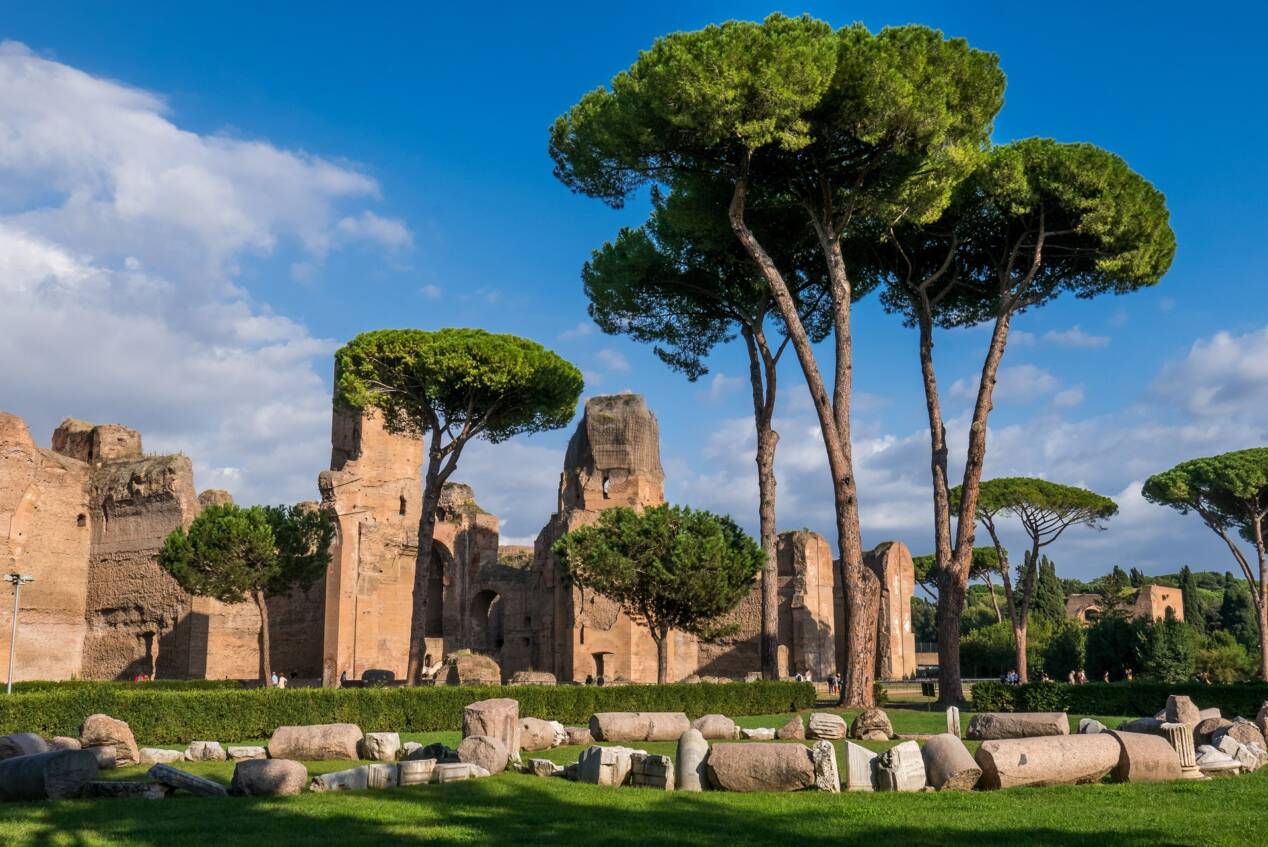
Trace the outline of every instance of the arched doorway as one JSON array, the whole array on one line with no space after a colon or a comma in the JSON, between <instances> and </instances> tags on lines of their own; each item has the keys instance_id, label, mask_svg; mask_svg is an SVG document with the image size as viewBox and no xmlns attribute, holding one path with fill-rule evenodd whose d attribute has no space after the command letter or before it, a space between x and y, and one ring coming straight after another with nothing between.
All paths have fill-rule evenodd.
<instances>
[{"instance_id":1,"label":"arched doorway","mask_svg":"<svg viewBox=\"0 0 1268 847\"><path fill-rule=\"evenodd\" d=\"M444 578L451 560L446 549L440 543L435 543L427 581L424 620L424 635L428 638L441 638L445 636L444 627Z\"/></svg>"},{"instance_id":2,"label":"arched doorway","mask_svg":"<svg viewBox=\"0 0 1268 847\"><path fill-rule=\"evenodd\" d=\"M487 589L480 592L473 598L470 609L471 633L471 648L487 654L495 654L500 651L504 643L504 605L499 594L495 591Z\"/></svg>"}]
</instances>

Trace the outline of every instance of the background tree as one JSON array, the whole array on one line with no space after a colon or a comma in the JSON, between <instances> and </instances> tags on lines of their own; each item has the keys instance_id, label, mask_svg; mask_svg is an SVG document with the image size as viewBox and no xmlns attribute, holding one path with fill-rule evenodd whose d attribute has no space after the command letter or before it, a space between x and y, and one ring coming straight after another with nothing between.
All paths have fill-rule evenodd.
<instances>
[{"instance_id":1,"label":"background tree","mask_svg":"<svg viewBox=\"0 0 1268 847\"><path fill-rule=\"evenodd\" d=\"M1003 616L994 587L993 577L1000 574L1000 557L995 547L974 547L970 579L981 579L985 584L990 602L993 608L997 622L1003 622ZM927 554L913 558L915 581L936 602L938 582L943 578L938 569L935 554ZM929 640L936 642L936 636Z\"/></svg>"},{"instance_id":2,"label":"background tree","mask_svg":"<svg viewBox=\"0 0 1268 847\"><path fill-rule=\"evenodd\" d=\"M1065 596L1060 581L1057 577L1054 564L1046 555L1040 557L1037 575L1034 609L1035 614L1055 624L1059 624L1066 619L1065 610Z\"/></svg>"},{"instance_id":3,"label":"background tree","mask_svg":"<svg viewBox=\"0 0 1268 847\"><path fill-rule=\"evenodd\" d=\"M425 439L427 456L419 531L419 556L415 576L408 681L419 681L424 653L426 588L433 561L435 514L441 490L457 466L463 448L478 437L497 444L515 435L562 428L572 420L583 385L581 374L573 365L531 340L474 329L444 329L432 332L412 329L372 331L359 335L336 353L335 406L358 411L377 410L389 432Z\"/></svg>"},{"instance_id":4,"label":"background tree","mask_svg":"<svg viewBox=\"0 0 1268 847\"><path fill-rule=\"evenodd\" d=\"M188 531L180 527L168 535L157 561L188 593L234 604L253 599L260 614L259 640L261 684L271 686L271 666L267 596L277 596L295 589L306 590L326 572L335 527L324 513L307 505L241 508L231 503L206 507L193 521Z\"/></svg>"},{"instance_id":5,"label":"background tree","mask_svg":"<svg viewBox=\"0 0 1268 847\"><path fill-rule=\"evenodd\" d=\"M1256 611L1260 645L1260 676L1268 682L1268 605L1268 563L1265 551L1265 540L1268 535L1268 447L1259 447L1183 462L1172 469L1149 478L1144 485L1143 494L1149 501L1175 509L1182 514L1195 513L1224 541L1242 572ZM1250 543L1256 557L1256 569L1233 537L1236 533Z\"/></svg>"},{"instance_id":6,"label":"background tree","mask_svg":"<svg viewBox=\"0 0 1268 847\"><path fill-rule=\"evenodd\" d=\"M1014 316L1068 294L1087 299L1106 293L1124 293L1155 284L1170 267L1176 245L1163 195L1115 155L1088 144L1064 144L1034 137L998 147L955 189L952 201L935 222L908 218L879 222L879 231L851 243L854 249L870 257L860 264L883 279L885 305L918 329L919 356L930 428L935 547L943 580L939 586L939 645L940 695L944 702L958 702L963 696L958 666L958 616L970 576L977 497L985 460L988 423L997 377ZM970 426L954 538L952 534L946 433L934 360L934 327L961 327L990 323L993 327L982 365Z\"/></svg>"},{"instance_id":7,"label":"background tree","mask_svg":"<svg viewBox=\"0 0 1268 847\"><path fill-rule=\"evenodd\" d=\"M1098 581L1097 593L1100 599L1101 615L1126 617L1128 610L1128 603L1125 594L1129 584L1128 575L1118 566L1114 566L1110 573Z\"/></svg>"},{"instance_id":8,"label":"background tree","mask_svg":"<svg viewBox=\"0 0 1268 847\"><path fill-rule=\"evenodd\" d=\"M653 213L638 230L622 229L616 239L594 252L582 271L591 316L606 334L624 334L653 346L657 357L692 381L709 372L705 362L715 347L741 335L746 350L755 425L759 499L760 541L767 557L762 576L761 667L766 678L775 678L778 666L778 600L775 454L779 436L774 427L778 366L789 341L762 276L735 238L725 218L731 192L727 185L702 179L679 179L669 196L653 191ZM831 330L821 259L815 254L798 210L776 206L754 224L776 247L801 319L813 342L821 341Z\"/></svg>"},{"instance_id":9,"label":"background tree","mask_svg":"<svg viewBox=\"0 0 1268 847\"><path fill-rule=\"evenodd\" d=\"M1169 683L1180 683L1190 681L1195 673L1199 650L1200 637L1193 628L1177 620L1173 614L1169 613L1164 619L1156 621L1144 619L1135 624L1135 670L1145 677Z\"/></svg>"},{"instance_id":10,"label":"background tree","mask_svg":"<svg viewBox=\"0 0 1268 847\"><path fill-rule=\"evenodd\" d=\"M1249 592L1244 584L1239 583L1231 573L1226 573L1222 598L1218 613L1221 628L1235 637L1238 642L1255 653L1258 658L1260 651L1260 636L1255 608Z\"/></svg>"},{"instance_id":11,"label":"background tree","mask_svg":"<svg viewBox=\"0 0 1268 847\"><path fill-rule=\"evenodd\" d=\"M922 26L895 27L874 35L859 25L836 30L815 20L772 15L762 24L737 21L660 38L608 87L592 91L555 123L550 137L556 175L572 188L618 206L641 185L704 172L732 186L728 215L731 227L767 282L807 381L820 426L833 486L842 582L846 600L842 703L872 705L880 577L864 565L850 429L853 365L851 314L854 288L841 243L856 223L873 217L936 218L952 186L970 169L989 136L991 123L1002 102L1003 79L995 57ZM783 271L749 219L749 197L775 197L804 211L825 263L830 285L834 365L830 391Z\"/></svg>"},{"instance_id":12,"label":"background tree","mask_svg":"<svg viewBox=\"0 0 1268 847\"><path fill-rule=\"evenodd\" d=\"M1035 598L1039 557L1041 549L1055 542L1070 526L1085 526L1101 529L1105 520L1118 512L1113 500L1085 489L1032 478L1000 478L981 482L977 504L977 516L987 530L1004 566L1006 601L1015 636L1018 672L1023 682L1028 680L1026 643L1030 612ZM1030 540L1020 579L1019 593L1014 591L1007 574L1007 554L999 538L999 522L1002 517L1011 517L1017 520ZM960 504L961 489L952 490L952 502Z\"/></svg>"},{"instance_id":13,"label":"background tree","mask_svg":"<svg viewBox=\"0 0 1268 847\"><path fill-rule=\"evenodd\" d=\"M1180 570L1178 587L1182 592L1182 596L1185 621L1200 631L1205 633L1208 629L1202 607L1198 586L1191 569L1186 565Z\"/></svg>"},{"instance_id":14,"label":"background tree","mask_svg":"<svg viewBox=\"0 0 1268 847\"><path fill-rule=\"evenodd\" d=\"M765 558L762 549L729 518L687 508L661 505L638 512L624 507L605 510L595 525L578 528L562 537L554 546L569 580L583 590L592 590L618 603L629 618L647 627L656 645L658 658L657 682L668 682L668 637L674 629L709 639L725 633L716 620L732 610L749 592Z\"/></svg>"}]
</instances>

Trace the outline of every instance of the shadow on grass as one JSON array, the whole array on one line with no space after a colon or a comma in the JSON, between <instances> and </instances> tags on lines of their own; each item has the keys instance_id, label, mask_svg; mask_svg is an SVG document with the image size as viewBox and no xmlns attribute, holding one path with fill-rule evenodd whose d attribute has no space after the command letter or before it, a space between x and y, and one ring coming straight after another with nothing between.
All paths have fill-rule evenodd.
<instances>
[{"instance_id":1,"label":"shadow on grass","mask_svg":"<svg viewBox=\"0 0 1268 847\"><path fill-rule=\"evenodd\" d=\"M650 844L699 845L795 844L801 847L868 845L967 847L1094 844L1104 847L1159 847L1210 843L1198 835L1164 831L1171 827L1128 827L1110 817L1094 818L1095 826L1066 826L1053 806L1041 811L1040 795L1004 793L982 804L982 795L834 796L810 793L762 795L711 794L683 795L636 789L609 789L516 777L423 787L336 795L307 795L285 799L180 797L159 802L131 800L11 806L0 810L0 834L16 824L2 840L13 847L118 844L158 847L315 844L344 845L549 844L558 847L587 844L645 847ZM1079 802L1067 794L1065 803Z\"/></svg>"}]
</instances>

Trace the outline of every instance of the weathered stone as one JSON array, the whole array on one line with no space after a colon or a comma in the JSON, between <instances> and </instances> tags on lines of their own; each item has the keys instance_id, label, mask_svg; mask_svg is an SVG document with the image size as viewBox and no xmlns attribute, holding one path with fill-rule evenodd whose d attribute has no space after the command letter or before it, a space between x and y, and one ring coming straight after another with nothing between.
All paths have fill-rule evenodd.
<instances>
[{"instance_id":1,"label":"weathered stone","mask_svg":"<svg viewBox=\"0 0 1268 847\"><path fill-rule=\"evenodd\" d=\"M1244 772L1254 772L1258 770L1264 765L1266 756L1265 749L1253 744L1240 744L1234 758L1243 765Z\"/></svg>"},{"instance_id":2,"label":"weathered stone","mask_svg":"<svg viewBox=\"0 0 1268 847\"><path fill-rule=\"evenodd\" d=\"M807 738L813 739L840 740L846 738L847 728L845 721L840 715L828 713L813 713L809 719L807 727Z\"/></svg>"},{"instance_id":3,"label":"weathered stone","mask_svg":"<svg viewBox=\"0 0 1268 847\"><path fill-rule=\"evenodd\" d=\"M568 741L568 734L560 723L556 721L549 721L532 717L520 718L520 745L522 750L537 751L552 749L562 745Z\"/></svg>"},{"instance_id":4,"label":"weathered stone","mask_svg":"<svg viewBox=\"0 0 1268 847\"><path fill-rule=\"evenodd\" d=\"M631 756L635 753L646 754L646 751L617 746L608 747L592 746L580 753L577 765L577 781L597 785L620 786L628 783L632 763Z\"/></svg>"},{"instance_id":5,"label":"weathered stone","mask_svg":"<svg viewBox=\"0 0 1268 847\"><path fill-rule=\"evenodd\" d=\"M141 799L158 800L166 798L172 791L169 787L148 781L128 780L101 780L88 782L82 789L80 796L85 799Z\"/></svg>"},{"instance_id":6,"label":"weathered stone","mask_svg":"<svg viewBox=\"0 0 1268 847\"><path fill-rule=\"evenodd\" d=\"M855 739L864 740L883 741L888 740L893 736L893 729L887 714L879 708L871 708L865 710L855 717L850 726L850 737Z\"/></svg>"},{"instance_id":7,"label":"weathered stone","mask_svg":"<svg viewBox=\"0 0 1268 847\"><path fill-rule=\"evenodd\" d=\"M972 790L981 778L982 770L959 737L949 732L932 736L927 740L921 751L928 785L937 790Z\"/></svg>"},{"instance_id":8,"label":"weathered stone","mask_svg":"<svg viewBox=\"0 0 1268 847\"><path fill-rule=\"evenodd\" d=\"M490 686L501 685L501 670L496 661L487 656L462 650L450 655L445 670L441 672L447 685Z\"/></svg>"},{"instance_id":9,"label":"weathered stone","mask_svg":"<svg viewBox=\"0 0 1268 847\"><path fill-rule=\"evenodd\" d=\"M1150 783L1181 779L1181 764L1179 756L1167 740L1151 734L1112 731L1108 733L1120 743L1120 753L1118 761L1111 773L1112 779L1117 782Z\"/></svg>"},{"instance_id":10,"label":"weathered stone","mask_svg":"<svg viewBox=\"0 0 1268 847\"><path fill-rule=\"evenodd\" d=\"M705 763L709 753L708 743L701 732L693 728L682 734L678 741L676 755L677 764L676 783L678 790L692 792L702 791L707 782Z\"/></svg>"},{"instance_id":11,"label":"weathered stone","mask_svg":"<svg viewBox=\"0 0 1268 847\"><path fill-rule=\"evenodd\" d=\"M604 712L592 714L588 724L592 736L596 741L617 742L642 741L662 741L675 740L692 725L684 713L630 712Z\"/></svg>"},{"instance_id":12,"label":"weathered stone","mask_svg":"<svg viewBox=\"0 0 1268 847\"><path fill-rule=\"evenodd\" d=\"M1037 713L999 713L981 712L974 715L968 724L967 737L973 740L991 740L1014 739L1065 735L1069 734L1069 717L1063 712Z\"/></svg>"},{"instance_id":13,"label":"weathered stone","mask_svg":"<svg viewBox=\"0 0 1268 847\"><path fill-rule=\"evenodd\" d=\"M527 763L527 772L538 777L551 777L562 774L564 768L550 760L539 758L530 758Z\"/></svg>"},{"instance_id":14,"label":"weathered stone","mask_svg":"<svg viewBox=\"0 0 1268 847\"><path fill-rule=\"evenodd\" d=\"M876 764L877 790L910 792L922 790L927 782L922 754L918 743L914 741L905 741L880 754Z\"/></svg>"},{"instance_id":15,"label":"weathered stone","mask_svg":"<svg viewBox=\"0 0 1268 847\"><path fill-rule=\"evenodd\" d=\"M588 726L586 727L565 727L565 731L567 735L566 744L570 746L588 746L593 744L594 740L593 736Z\"/></svg>"},{"instance_id":16,"label":"weathered stone","mask_svg":"<svg viewBox=\"0 0 1268 847\"><path fill-rule=\"evenodd\" d=\"M1217 742L1224 737L1232 737L1242 744L1253 744L1263 747L1268 747L1268 742L1253 722L1239 718L1226 727L1222 727L1212 735L1212 741Z\"/></svg>"},{"instance_id":17,"label":"weathered stone","mask_svg":"<svg viewBox=\"0 0 1268 847\"><path fill-rule=\"evenodd\" d=\"M255 746L229 746L226 751L229 758L235 762L240 761L267 759L268 755L265 747Z\"/></svg>"},{"instance_id":18,"label":"weathered stone","mask_svg":"<svg viewBox=\"0 0 1268 847\"><path fill-rule=\"evenodd\" d=\"M1188 696L1178 695L1169 695L1165 710L1165 721L1173 723L1183 723L1189 726L1191 732L1202 720L1199 709Z\"/></svg>"},{"instance_id":19,"label":"weathered stone","mask_svg":"<svg viewBox=\"0 0 1268 847\"><path fill-rule=\"evenodd\" d=\"M89 751L64 750L39 753L0 760L0 800L55 800L76 797L87 783L95 778L98 769L96 757Z\"/></svg>"},{"instance_id":20,"label":"weathered stone","mask_svg":"<svg viewBox=\"0 0 1268 847\"><path fill-rule=\"evenodd\" d=\"M434 770L438 763L436 759L420 759L416 760L406 760L399 763L398 768L398 780L400 786L410 786L430 783L433 779Z\"/></svg>"},{"instance_id":21,"label":"weathered stone","mask_svg":"<svg viewBox=\"0 0 1268 847\"><path fill-rule=\"evenodd\" d=\"M189 744L184 752L185 759L189 761L227 761L227 754L220 742L210 741L194 741Z\"/></svg>"},{"instance_id":22,"label":"weathered stone","mask_svg":"<svg viewBox=\"0 0 1268 847\"><path fill-rule=\"evenodd\" d=\"M80 740L82 748L114 746L117 759L117 765L121 767L139 763L139 753L133 733L127 723L102 714L94 714L85 719L80 728Z\"/></svg>"},{"instance_id":23,"label":"weathered stone","mask_svg":"<svg viewBox=\"0 0 1268 847\"><path fill-rule=\"evenodd\" d=\"M493 698L472 703L464 708L462 724L462 735L464 739L470 736L484 736L499 739L511 760L519 762L521 746L519 711L519 702L510 698Z\"/></svg>"},{"instance_id":24,"label":"weathered stone","mask_svg":"<svg viewBox=\"0 0 1268 847\"><path fill-rule=\"evenodd\" d=\"M1107 727L1100 721L1090 718L1082 718L1079 723L1078 734L1094 734L1107 731Z\"/></svg>"},{"instance_id":25,"label":"weathered stone","mask_svg":"<svg viewBox=\"0 0 1268 847\"><path fill-rule=\"evenodd\" d=\"M565 780L573 782L578 781L579 766L579 762L573 762L564 766L562 776Z\"/></svg>"},{"instance_id":26,"label":"weathered stone","mask_svg":"<svg viewBox=\"0 0 1268 847\"><path fill-rule=\"evenodd\" d=\"M1098 782L1117 765L1121 751L1119 742L1109 733L1093 734L1019 738L985 741L978 749L975 759L983 772L979 786L986 789L1007 788L1017 786L1041 786Z\"/></svg>"},{"instance_id":27,"label":"weathered stone","mask_svg":"<svg viewBox=\"0 0 1268 847\"><path fill-rule=\"evenodd\" d=\"M372 789L395 787L399 784L399 766L395 763L375 763L373 764L365 765L367 777L367 786Z\"/></svg>"},{"instance_id":28,"label":"weathered stone","mask_svg":"<svg viewBox=\"0 0 1268 847\"><path fill-rule=\"evenodd\" d=\"M691 722L683 712L646 712L641 714L648 719L648 732L645 740L652 741L676 741L683 733L692 727Z\"/></svg>"},{"instance_id":29,"label":"weathered stone","mask_svg":"<svg viewBox=\"0 0 1268 847\"><path fill-rule=\"evenodd\" d=\"M118 755L114 746L93 746L82 748L94 755L98 764L98 769L112 769L118 767Z\"/></svg>"},{"instance_id":30,"label":"weathered stone","mask_svg":"<svg viewBox=\"0 0 1268 847\"><path fill-rule=\"evenodd\" d=\"M1196 754L1190 727L1182 723L1174 723L1162 722L1158 731L1177 754L1181 765L1181 777L1185 779L1199 779L1203 777L1196 764Z\"/></svg>"},{"instance_id":31,"label":"weathered stone","mask_svg":"<svg viewBox=\"0 0 1268 847\"><path fill-rule=\"evenodd\" d=\"M55 736L49 740L48 745L50 750L75 750L82 749L82 745L78 738L74 738L63 736Z\"/></svg>"},{"instance_id":32,"label":"weathered stone","mask_svg":"<svg viewBox=\"0 0 1268 847\"><path fill-rule=\"evenodd\" d=\"M439 784L491 776L489 772L480 766L469 763L442 763L435 766L432 776L432 782Z\"/></svg>"},{"instance_id":33,"label":"weathered stone","mask_svg":"<svg viewBox=\"0 0 1268 847\"><path fill-rule=\"evenodd\" d=\"M557 685L556 676L552 673L540 671L517 671L511 676L510 684L515 685Z\"/></svg>"},{"instance_id":34,"label":"weathered stone","mask_svg":"<svg viewBox=\"0 0 1268 847\"><path fill-rule=\"evenodd\" d=\"M359 745L360 757L365 760L384 762L395 762L401 749L401 742L399 734L395 732L373 732L365 734Z\"/></svg>"},{"instance_id":35,"label":"weathered stone","mask_svg":"<svg viewBox=\"0 0 1268 847\"><path fill-rule=\"evenodd\" d=\"M229 792L236 795L281 796L289 796L298 794L304 790L308 781L307 769L300 762L284 759L247 759L236 763Z\"/></svg>"},{"instance_id":36,"label":"weathered stone","mask_svg":"<svg viewBox=\"0 0 1268 847\"><path fill-rule=\"evenodd\" d=\"M797 714L781 727L776 730L775 737L780 740L805 740L806 736L805 727L802 718Z\"/></svg>"},{"instance_id":37,"label":"weathered stone","mask_svg":"<svg viewBox=\"0 0 1268 847\"><path fill-rule=\"evenodd\" d=\"M742 738L750 740L768 741L775 740L776 736L776 729L767 727L753 728L749 728L745 727L740 730Z\"/></svg>"},{"instance_id":38,"label":"weathered stone","mask_svg":"<svg viewBox=\"0 0 1268 847\"><path fill-rule=\"evenodd\" d=\"M459 762L478 765L492 774L500 773L507 768L509 757L507 750L501 739L491 736L471 735L464 738L458 749Z\"/></svg>"},{"instance_id":39,"label":"weathered stone","mask_svg":"<svg viewBox=\"0 0 1268 847\"><path fill-rule=\"evenodd\" d=\"M434 742L425 746L418 747L409 754L408 758L412 760L435 760L439 763L458 763L457 750L439 742Z\"/></svg>"},{"instance_id":40,"label":"weathered stone","mask_svg":"<svg viewBox=\"0 0 1268 847\"><path fill-rule=\"evenodd\" d=\"M1216 748L1209 745L1204 745L1197 750L1196 765L1204 776L1234 776L1240 774L1242 767L1241 763Z\"/></svg>"},{"instance_id":41,"label":"weathered stone","mask_svg":"<svg viewBox=\"0 0 1268 847\"><path fill-rule=\"evenodd\" d=\"M1203 718L1193 730L1193 737L1196 744L1208 744L1212 742L1217 732L1233 725L1232 721L1217 716Z\"/></svg>"},{"instance_id":42,"label":"weathered stone","mask_svg":"<svg viewBox=\"0 0 1268 847\"><path fill-rule=\"evenodd\" d=\"M140 764L170 763L182 761L186 758L183 751L160 748L146 747L139 750Z\"/></svg>"},{"instance_id":43,"label":"weathered stone","mask_svg":"<svg viewBox=\"0 0 1268 847\"><path fill-rule=\"evenodd\" d=\"M34 733L15 733L7 736L0 736L0 759L4 759L40 753L49 752L50 746L42 737Z\"/></svg>"},{"instance_id":44,"label":"weathered stone","mask_svg":"<svg viewBox=\"0 0 1268 847\"><path fill-rule=\"evenodd\" d=\"M1255 721L1257 727L1264 736L1268 739L1268 701L1265 701L1262 705L1256 716Z\"/></svg>"},{"instance_id":45,"label":"weathered stone","mask_svg":"<svg viewBox=\"0 0 1268 847\"><path fill-rule=\"evenodd\" d=\"M963 731L961 724L960 709L956 706L949 706L946 711L946 733L953 735L958 739L962 737Z\"/></svg>"},{"instance_id":46,"label":"weathered stone","mask_svg":"<svg viewBox=\"0 0 1268 847\"><path fill-rule=\"evenodd\" d=\"M844 745L846 756L846 791L876 791L876 779L875 774L877 754L863 746L846 741Z\"/></svg>"},{"instance_id":47,"label":"weathered stone","mask_svg":"<svg viewBox=\"0 0 1268 847\"><path fill-rule=\"evenodd\" d=\"M351 791L364 790L369 787L369 766L360 766L352 768L318 775L311 778L308 786L310 791L321 793L339 791Z\"/></svg>"},{"instance_id":48,"label":"weathered stone","mask_svg":"<svg viewBox=\"0 0 1268 847\"><path fill-rule=\"evenodd\" d=\"M714 744L710 752L706 764L710 785L721 790L746 792L757 791L795 791L815 785L814 763L809 751L804 745L792 743L755 744L733 743Z\"/></svg>"},{"instance_id":49,"label":"weathered stone","mask_svg":"<svg viewBox=\"0 0 1268 847\"><path fill-rule=\"evenodd\" d=\"M675 782L673 761L669 756L637 752L631 754L630 785L636 787L644 787L667 791L673 791Z\"/></svg>"},{"instance_id":50,"label":"weathered stone","mask_svg":"<svg viewBox=\"0 0 1268 847\"><path fill-rule=\"evenodd\" d=\"M814 774L815 785L818 790L833 793L840 793L841 785L835 749L831 741L823 740L817 740L811 747L811 755Z\"/></svg>"},{"instance_id":51,"label":"weathered stone","mask_svg":"<svg viewBox=\"0 0 1268 847\"><path fill-rule=\"evenodd\" d=\"M402 760L414 758L416 753L423 749L423 745L418 742L408 741L402 744L400 755Z\"/></svg>"},{"instance_id":52,"label":"weathered stone","mask_svg":"<svg viewBox=\"0 0 1268 847\"><path fill-rule=\"evenodd\" d=\"M1161 735L1164 721L1156 718L1145 717L1126 721L1120 723L1117 728L1118 731Z\"/></svg>"},{"instance_id":53,"label":"weathered stone","mask_svg":"<svg viewBox=\"0 0 1268 847\"><path fill-rule=\"evenodd\" d=\"M360 728L350 723L277 727L267 745L268 754L272 758L281 758L305 761L332 760L356 760L358 756L358 745L363 736Z\"/></svg>"},{"instance_id":54,"label":"weathered stone","mask_svg":"<svg viewBox=\"0 0 1268 847\"><path fill-rule=\"evenodd\" d=\"M175 790L182 790L200 796L226 796L228 792L223 785L173 767L167 764L160 763L152 766L147 773L151 780Z\"/></svg>"},{"instance_id":55,"label":"weathered stone","mask_svg":"<svg viewBox=\"0 0 1268 847\"><path fill-rule=\"evenodd\" d=\"M739 729L731 718L718 714L709 714L692 721L690 727L699 730L706 739L712 739L731 740L739 737Z\"/></svg>"}]
</instances>

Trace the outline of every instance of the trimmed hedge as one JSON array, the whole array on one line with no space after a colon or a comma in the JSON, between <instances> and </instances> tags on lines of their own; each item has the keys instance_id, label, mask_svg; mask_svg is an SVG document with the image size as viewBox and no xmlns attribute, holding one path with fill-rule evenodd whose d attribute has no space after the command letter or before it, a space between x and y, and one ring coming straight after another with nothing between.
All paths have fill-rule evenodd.
<instances>
[{"instance_id":1,"label":"trimmed hedge","mask_svg":"<svg viewBox=\"0 0 1268 847\"><path fill-rule=\"evenodd\" d=\"M161 689L170 691L181 690L239 690L245 687L243 681L234 679L217 679L169 680L165 679L136 682L128 680L76 680L54 681L16 681L13 686L14 693L27 693L84 689L145 690Z\"/></svg>"},{"instance_id":2,"label":"trimmed hedge","mask_svg":"<svg viewBox=\"0 0 1268 847\"><path fill-rule=\"evenodd\" d=\"M500 686L333 689L316 688L183 691L111 687L80 687L0 698L0 734L27 731L41 734L77 736L80 724L90 714L103 713L128 722L139 742L151 744L212 740L233 741L269 737L277 726L345 722L355 723L365 731L427 732L460 729L463 708L472 702L495 697L512 697L520 702L520 714L582 725L596 711L683 711L693 718L710 712L731 715L776 714L814 707L816 694L812 683L758 681L745 683L606 686Z\"/></svg>"},{"instance_id":3,"label":"trimmed hedge","mask_svg":"<svg viewBox=\"0 0 1268 847\"><path fill-rule=\"evenodd\" d=\"M1173 684L1144 681L1104 684L1034 683L1011 685L993 681L975 683L971 688L974 711L1020 712L1064 711L1077 714L1096 715L1152 716L1165 707L1168 695L1187 695L1201 708L1217 707L1225 717L1242 716L1253 720L1268 698L1268 684L1262 683L1227 685Z\"/></svg>"}]
</instances>

